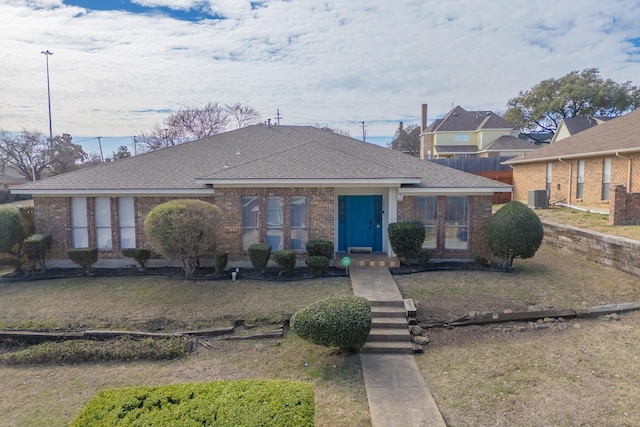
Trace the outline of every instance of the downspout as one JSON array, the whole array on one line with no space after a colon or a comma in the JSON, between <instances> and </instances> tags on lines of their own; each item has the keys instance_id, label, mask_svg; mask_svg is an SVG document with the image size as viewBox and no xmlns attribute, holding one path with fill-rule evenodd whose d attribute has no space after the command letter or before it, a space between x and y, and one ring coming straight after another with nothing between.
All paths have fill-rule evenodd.
<instances>
[{"instance_id":1,"label":"downspout","mask_svg":"<svg viewBox=\"0 0 640 427\"><path fill-rule=\"evenodd\" d=\"M616 157L625 158L623 159L628 159L628 165L627 180L627 184L626 189L627 187L627 192L631 193L631 187L632 161L632 157L626 156L619 154L619 152L616 152Z\"/></svg>"}]
</instances>

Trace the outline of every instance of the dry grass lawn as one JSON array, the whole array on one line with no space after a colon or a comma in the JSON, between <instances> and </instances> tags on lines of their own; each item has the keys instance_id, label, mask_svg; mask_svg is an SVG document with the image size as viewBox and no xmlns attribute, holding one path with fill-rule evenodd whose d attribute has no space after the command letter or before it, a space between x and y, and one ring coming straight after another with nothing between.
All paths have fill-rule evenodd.
<instances>
[{"instance_id":1,"label":"dry grass lawn","mask_svg":"<svg viewBox=\"0 0 640 427\"><path fill-rule=\"evenodd\" d=\"M428 334L432 342L417 360L448 426L640 426L640 409L636 403L640 394L640 313L620 314L620 320L579 319L553 324L547 329L535 329L526 324L514 324L457 327L453 329L433 328ZM395 278L402 292L417 303L420 321L448 320L460 317L471 311L495 311L552 308L574 308L624 302L640 302L640 278L605 268L543 246L535 257L529 260L516 260L514 264L521 271L513 274L485 272L431 272Z\"/></svg>"}]
</instances>

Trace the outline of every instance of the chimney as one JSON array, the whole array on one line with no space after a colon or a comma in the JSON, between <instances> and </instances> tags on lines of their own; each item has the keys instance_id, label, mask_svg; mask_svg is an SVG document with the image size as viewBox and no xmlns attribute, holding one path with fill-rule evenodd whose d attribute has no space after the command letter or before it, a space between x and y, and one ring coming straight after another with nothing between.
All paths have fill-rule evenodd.
<instances>
[{"instance_id":1,"label":"chimney","mask_svg":"<svg viewBox=\"0 0 640 427\"><path fill-rule=\"evenodd\" d=\"M403 128L403 122L399 122L399 126L398 131L399 133L402 132Z\"/></svg>"},{"instance_id":2,"label":"chimney","mask_svg":"<svg viewBox=\"0 0 640 427\"><path fill-rule=\"evenodd\" d=\"M424 132L427 126L427 104L422 104L421 123L421 132Z\"/></svg>"}]
</instances>

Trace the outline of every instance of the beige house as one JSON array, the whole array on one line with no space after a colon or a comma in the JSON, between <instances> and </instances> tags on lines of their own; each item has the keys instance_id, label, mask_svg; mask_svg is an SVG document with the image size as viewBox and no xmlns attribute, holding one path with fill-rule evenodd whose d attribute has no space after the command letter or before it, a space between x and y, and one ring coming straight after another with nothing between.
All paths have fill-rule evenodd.
<instances>
[{"instance_id":1,"label":"beige house","mask_svg":"<svg viewBox=\"0 0 640 427\"><path fill-rule=\"evenodd\" d=\"M427 126L427 105L422 106L422 125L420 137L421 142L420 151L420 158L424 159L437 158L462 158L508 156L518 156L536 149L537 145L518 138L518 130L501 117L490 111L468 111L458 105L452 109L441 119L437 119Z\"/></svg>"},{"instance_id":2,"label":"beige house","mask_svg":"<svg viewBox=\"0 0 640 427\"><path fill-rule=\"evenodd\" d=\"M529 190L547 190L550 203L561 204L610 213L610 222L621 223L640 222L640 206L635 206L640 189L640 109L625 115L592 127L520 157L506 161L513 169L514 186L513 191L515 200L527 201Z\"/></svg>"},{"instance_id":3,"label":"beige house","mask_svg":"<svg viewBox=\"0 0 640 427\"><path fill-rule=\"evenodd\" d=\"M143 227L145 216L157 204L176 198L195 198L214 203L222 210L224 219L220 247L229 253L231 261L247 261L247 248L254 243L269 243L274 250L291 249L303 253L308 239L330 239L338 252L354 250L393 255L387 232L388 224L404 220L418 220L424 223L428 235L423 244L433 258L471 259L475 256L488 256L485 240L485 226L491 215L491 200L494 192L511 191L508 185L407 156L399 152L312 127L255 125L125 159L115 161L45 179L19 187L12 193L33 195L37 232L51 234L54 239L53 259L63 260L69 247L98 247L102 266L124 264L121 248L148 246Z\"/></svg>"},{"instance_id":4,"label":"beige house","mask_svg":"<svg viewBox=\"0 0 640 427\"><path fill-rule=\"evenodd\" d=\"M575 117L562 119L557 128L550 143L553 143L576 134L585 130L603 123L611 119L611 118L576 117Z\"/></svg>"}]
</instances>

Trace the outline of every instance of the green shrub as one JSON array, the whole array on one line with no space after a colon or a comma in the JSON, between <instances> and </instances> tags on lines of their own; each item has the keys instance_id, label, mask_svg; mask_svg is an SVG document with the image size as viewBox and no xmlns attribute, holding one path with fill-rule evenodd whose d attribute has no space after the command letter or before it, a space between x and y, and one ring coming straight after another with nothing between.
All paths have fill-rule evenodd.
<instances>
[{"instance_id":1,"label":"green shrub","mask_svg":"<svg viewBox=\"0 0 640 427\"><path fill-rule=\"evenodd\" d=\"M476 256L474 259L474 263L478 266L481 267L485 267L489 265L489 261L485 258L480 256Z\"/></svg>"},{"instance_id":2,"label":"green shrub","mask_svg":"<svg viewBox=\"0 0 640 427\"><path fill-rule=\"evenodd\" d=\"M35 234L35 210L33 206L19 206L17 207L24 229L24 236L30 236Z\"/></svg>"},{"instance_id":3,"label":"green shrub","mask_svg":"<svg viewBox=\"0 0 640 427\"><path fill-rule=\"evenodd\" d=\"M421 250L419 257L419 265L422 267L427 267L428 263L429 263L430 257L427 250Z\"/></svg>"},{"instance_id":4,"label":"green shrub","mask_svg":"<svg viewBox=\"0 0 640 427\"><path fill-rule=\"evenodd\" d=\"M152 253L149 249L139 248L126 248L121 251L123 256L127 257L132 258L139 264L142 269L146 269L146 264L150 258Z\"/></svg>"},{"instance_id":5,"label":"green shrub","mask_svg":"<svg viewBox=\"0 0 640 427\"><path fill-rule=\"evenodd\" d=\"M98 257L98 248L74 248L67 251L67 255L71 261L83 268L86 271L87 275L90 275L93 264L97 263Z\"/></svg>"},{"instance_id":6,"label":"green shrub","mask_svg":"<svg viewBox=\"0 0 640 427\"><path fill-rule=\"evenodd\" d=\"M334 244L332 240L311 239L306 244L306 250L309 256L321 256L325 257L330 260L334 257Z\"/></svg>"},{"instance_id":7,"label":"green shrub","mask_svg":"<svg viewBox=\"0 0 640 427\"><path fill-rule=\"evenodd\" d=\"M294 274L296 265L296 252L293 250L282 250L274 253L273 259L277 263L281 270L280 274L283 275L289 276Z\"/></svg>"},{"instance_id":8,"label":"green shrub","mask_svg":"<svg viewBox=\"0 0 640 427\"><path fill-rule=\"evenodd\" d=\"M544 232L540 219L529 207L518 201L511 201L498 210L489 220L487 228L487 243L493 255L501 258L502 267L512 267L514 258L526 259L533 257L540 246L543 238Z\"/></svg>"},{"instance_id":9,"label":"green shrub","mask_svg":"<svg viewBox=\"0 0 640 427\"><path fill-rule=\"evenodd\" d=\"M312 273L316 276L322 276L327 274L329 267L329 259L323 256L309 256L305 261Z\"/></svg>"},{"instance_id":10,"label":"green shrub","mask_svg":"<svg viewBox=\"0 0 640 427\"><path fill-rule=\"evenodd\" d=\"M314 427L315 415L313 387L310 383L280 380L241 380L239 381L220 381L205 383L181 384L151 387L134 387L106 390L100 392L82 408L78 416L70 426L75 427L96 427L153 426L210 426L223 427L250 426L273 427L293 426L300 427Z\"/></svg>"},{"instance_id":11,"label":"green shrub","mask_svg":"<svg viewBox=\"0 0 640 427\"><path fill-rule=\"evenodd\" d=\"M248 251L249 257L253 267L261 271L264 271L268 263L271 253L272 249L270 245L266 244L254 244L249 246Z\"/></svg>"},{"instance_id":12,"label":"green shrub","mask_svg":"<svg viewBox=\"0 0 640 427\"><path fill-rule=\"evenodd\" d=\"M18 210L9 208L0 208L0 254L1 252L14 254L14 248L25 238L25 229Z\"/></svg>"},{"instance_id":13,"label":"green shrub","mask_svg":"<svg viewBox=\"0 0 640 427\"><path fill-rule=\"evenodd\" d=\"M219 274L223 273L228 263L228 253L226 252L217 252L214 258L214 263L215 271L218 275Z\"/></svg>"},{"instance_id":14,"label":"green shrub","mask_svg":"<svg viewBox=\"0 0 640 427\"><path fill-rule=\"evenodd\" d=\"M48 235L34 234L23 241L23 249L28 258L38 266L43 272L46 268L45 261L47 251L52 247L52 235Z\"/></svg>"},{"instance_id":15,"label":"green shrub","mask_svg":"<svg viewBox=\"0 0 640 427\"><path fill-rule=\"evenodd\" d=\"M199 200L191 199L177 199L155 206L147 215L144 222L144 231L155 249L168 259L181 259L186 279L192 277L200 259L203 255L215 253L222 217L221 211L216 205Z\"/></svg>"},{"instance_id":16,"label":"green shrub","mask_svg":"<svg viewBox=\"0 0 640 427\"><path fill-rule=\"evenodd\" d=\"M0 362L7 365L28 364L61 364L114 361L153 360L165 360L187 356L187 340L182 337L172 337L167 339L161 339L145 338L141 339L123 338L106 341L80 340L73 340L58 342L49 342L35 345L13 352L3 353L0 357Z\"/></svg>"},{"instance_id":17,"label":"green shrub","mask_svg":"<svg viewBox=\"0 0 640 427\"><path fill-rule=\"evenodd\" d=\"M389 231L389 240L392 248L398 257L406 263L411 259L418 259L420 255L425 237L425 232L424 225L417 221L411 221L407 222L401 222L389 224L388 233Z\"/></svg>"},{"instance_id":18,"label":"green shrub","mask_svg":"<svg viewBox=\"0 0 640 427\"><path fill-rule=\"evenodd\" d=\"M326 346L334 346L344 350L358 349L363 346L369 334L371 327L371 309L368 301L365 297L351 296L329 298L318 301L296 312L290 322L291 330L302 338L316 344Z\"/></svg>"}]
</instances>

